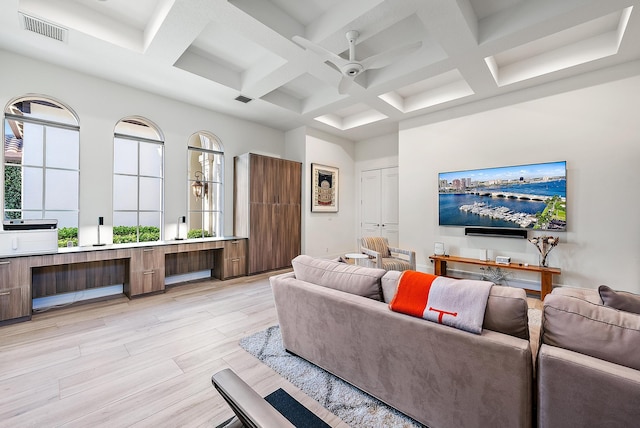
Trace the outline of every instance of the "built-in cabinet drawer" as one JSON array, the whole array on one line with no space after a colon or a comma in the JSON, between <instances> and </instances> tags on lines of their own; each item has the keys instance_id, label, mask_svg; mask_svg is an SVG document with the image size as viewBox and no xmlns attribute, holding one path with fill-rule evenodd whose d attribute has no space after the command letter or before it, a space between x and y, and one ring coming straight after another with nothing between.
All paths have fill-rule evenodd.
<instances>
[{"instance_id":1,"label":"built-in cabinet drawer","mask_svg":"<svg viewBox=\"0 0 640 428\"><path fill-rule=\"evenodd\" d=\"M0 321L5 321L17 318L27 317L31 317L31 295L27 275L19 269L27 269L22 258L10 258L8 259L0 259Z\"/></svg>"},{"instance_id":2,"label":"built-in cabinet drawer","mask_svg":"<svg viewBox=\"0 0 640 428\"><path fill-rule=\"evenodd\" d=\"M10 259L0 259L0 289L7 288L11 287L13 282L12 271L12 265Z\"/></svg>"},{"instance_id":3,"label":"built-in cabinet drawer","mask_svg":"<svg viewBox=\"0 0 640 428\"><path fill-rule=\"evenodd\" d=\"M246 239L229 240L225 242L224 253L224 279L239 276L246 275Z\"/></svg>"},{"instance_id":4,"label":"built-in cabinet drawer","mask_svg":"<svg viewBox=\"0 0 640 428\"><path fill-rule=\"evenodd\" d=\"M164 289L165 274L164 261L164 252L162 247L155 247L151 248L144 248L134 249L131 254L131 273L129 289L129 297L149 293L160 291Z\"/></svg>"},{"instance_id":5,"label":"built-in cabinet drawer","mask_svg":"<svg viewBox=\"0 0 640 428\"><path fill-rule=\"evenodd\" d=\"M0 321L4 321L17 318L20 318L29 314L24 315L22 308L22 290L19 286L14 288L4 288L0 289Z\"/></svg>"}]
</instances>

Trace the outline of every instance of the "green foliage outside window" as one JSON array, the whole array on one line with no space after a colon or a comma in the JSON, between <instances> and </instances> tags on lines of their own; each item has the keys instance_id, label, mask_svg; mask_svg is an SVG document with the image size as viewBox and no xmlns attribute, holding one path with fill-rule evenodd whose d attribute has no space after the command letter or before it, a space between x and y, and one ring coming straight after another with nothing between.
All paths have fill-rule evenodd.
<instances>
[{"instance_id":1,"label":"green foliage outside window","mask_svg":"<svg viewBox=\"0 0 640 428\"><path fill-rule=\"evenodd\" d=\"M153 226L141 226L138 228L134 226L113 226L113 244L143 242L159 241L160 237L160 228ZM139 228L139 241L137 238L137 232Z\"/></svg>"},{"instance_id":2,"label":"green foliage outside window","mask_svg":"<svg viewBox=\"0 0 640 428\"><path fill-rule=\"evenodd\" d=\"M13 209L20 210L22 205L21 197L22 179L21 170L19 167L5 166L4 171L4 180L5 186L4 190L5 210L11 210ZM17 211L5 212L6 219L17 219L21 218L21 214Z\"/></svg>"},{"instance_id":3,"label":"green foliage outside window","mask_svg":"<svg viewBox=\"0 0 640 428\"><path fill-rule=\"evenodd\" d=\"M72 246L78 246L78 227L63 227L58 229L58 247L66 247L68 244L68 242L72 242Z\"/></svg>"},{"instance_id":4,"label":"green foliage outside window","mask_svg":"<svg viewBox=\"0 0 640 428\"><path fill-rule=\"evenodd\" d=\"M188 231L187 236L188 239L198 238L205 237L210 237L215 236L206 230L200 229L192 229Z\"/></svg>"},{"instance_id":5,"label":"green foliage outside window","mask_svg":"<svg viewBox=\"0 0 640 428\"><path fill-rule=\"evenodd\" d=\"M158 227L148 226L140 226L140 240L136 240L137 230L136 226L113 226L113 244L158 241L160 238L160 231ZM72 242L72 246L78 246L78 227L63 227L58 229L58 247L67 247L68 242ZM188 231L187 237L190 239L205 237L212 237L216 235L202 229L192 229Z\"/></svg>"}]
</instances>

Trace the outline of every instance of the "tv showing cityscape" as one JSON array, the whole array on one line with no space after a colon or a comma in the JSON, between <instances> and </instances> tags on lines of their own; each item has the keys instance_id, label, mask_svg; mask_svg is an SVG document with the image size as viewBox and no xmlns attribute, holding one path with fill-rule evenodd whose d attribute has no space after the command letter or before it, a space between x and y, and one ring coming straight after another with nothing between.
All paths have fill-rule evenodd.
<instances>
[{"instance_id":1,"label":"tv showing cityscape","mask_svg":"<svg viewBox=\"0 0 640 428\"><path fill-rule=\"evenodd\" d=\"M566 231L566 161L480 169L452 172L443 172L438 174L439 200L439 226L470 226L504 228L524 228L540 230Z\"/></svg>"}]
</instances>

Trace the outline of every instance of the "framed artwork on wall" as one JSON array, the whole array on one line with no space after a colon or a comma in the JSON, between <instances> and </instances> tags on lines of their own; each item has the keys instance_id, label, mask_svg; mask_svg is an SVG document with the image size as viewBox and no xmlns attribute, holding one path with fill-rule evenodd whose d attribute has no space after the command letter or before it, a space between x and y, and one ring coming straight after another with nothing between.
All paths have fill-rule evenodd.
<instances>
[{"instance_id":1,"label":"framed artwork on wall","mask_svg":"<svg viewBox=\"0 0 640 428\"><path fill-rule=\"evenodd\" d=\"M311 212L338 212L339 188L339 172L338 168L311 163L311 187L312 185L311 193L312 197L311 206Z\"/></svg>"}]
</instances>

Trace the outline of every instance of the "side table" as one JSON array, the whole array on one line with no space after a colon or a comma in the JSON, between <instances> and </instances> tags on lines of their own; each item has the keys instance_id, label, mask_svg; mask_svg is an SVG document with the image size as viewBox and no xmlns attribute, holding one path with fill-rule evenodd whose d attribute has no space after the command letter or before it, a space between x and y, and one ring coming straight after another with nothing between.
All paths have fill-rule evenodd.
<instances>
[{"instance_id":1,"label":"side table","mask_svg":"<svg viewBox=\"0 0 640 428\"><path fill-rule=\"evenodd\" d=\"M366 262L365 264L364 261L370 257L368 255L360 253L348 253L344 255L346 258L355 260L355 264L361 266L366 266Z\"/></svg>"}]
</instances>

